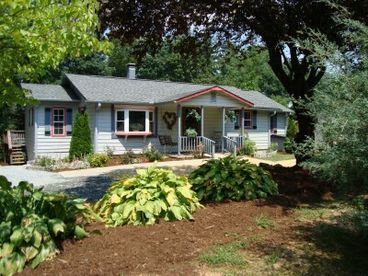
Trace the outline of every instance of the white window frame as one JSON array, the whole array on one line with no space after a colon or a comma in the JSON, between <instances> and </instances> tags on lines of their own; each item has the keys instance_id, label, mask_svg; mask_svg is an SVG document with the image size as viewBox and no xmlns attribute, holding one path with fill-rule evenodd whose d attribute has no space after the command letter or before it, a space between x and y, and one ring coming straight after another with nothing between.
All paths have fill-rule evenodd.
<instances>
[{"instance_id":1,"label":"white window frame","mask_svg":"<svg viewBox=\"0 0 368 276\"><path fill-rule=\"evenodd\" d=\"M66 109L62 107L53 107L51 110L51 136L54 137L62 137L66 136ZM54 114L56 110L61 111L62 109L63 113L63 121L56 121L54 120L55 116L55 114ZM55 123L61 123L63 124L62 129L63 130L62 134L56 134L55 131Z\"/></svg>"},{"instance_id":2,"label":"white window frame","mask_svg":"<svg viewBox=\"0 0 368 276\"><path fill-rule=\"evenodd\" d=\"M130 108L128 109L116 109L115 112L115 132L118 133L130 134L134 133L135 134L153 134L154 130L152 128L151 132L149 128L150 126L150 122L153 122L153 127L155 123L154 109L152 108L142 109L144 108ZM129 128L129 122L130 124L129 115L130 111L145 112L145 130L143 131L130 131ZM118 119L117 114L119 112L124 112L124 131L118 131L117 128ZM151 111L152 113L152 121L149 120L149 115Z\"/></svg>"}]
</instances>

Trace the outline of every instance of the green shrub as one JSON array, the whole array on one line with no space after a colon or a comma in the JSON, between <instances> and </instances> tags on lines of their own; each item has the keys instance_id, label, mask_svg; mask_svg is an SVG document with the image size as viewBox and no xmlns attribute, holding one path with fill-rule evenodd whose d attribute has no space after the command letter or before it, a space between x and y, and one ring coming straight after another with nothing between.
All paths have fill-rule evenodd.
<instances>
[{"instance_id":1,"label":"green shrub","mask_svg":"<svg viewBox=\"0 0 368 276\"><path fill-rule=\"evenodd\" d=\"M27 182L20 182L17 187L12 188L10 182L4 177L0 175L0 275L10 275L22 271L25 265L30 264L34 268L41 262L49 258L58 253L58 245L60 241L69 238L75 238L80 239L87 235L83 227L84 223L93 217L93 211L80 199L72 199L63 194L52 193L44 193L41 189L37 189Z\"/></svg>"},{"instance_id":2,"label":"green shrub","mask_svg":"<svg viewBox=\"0 0 368 276\"><path fill-rule=\"evenodd\" d=\"M197 136L198 134L196 130L192 128L187 128L185 131L185 135L188 137L193 138Z\"/></svg>"},{"instance_id":3,"label":"green shrub","mask_svg":"<svg viewBox=\"0 0 368 276\"><path fill-rule=\"evenodd\" d=\"M277 184L273 181L271 176L268 172L257 166L249 163L249 162L233 156L229 156L221 159L213 159L208 161L190 174L189 179L200 200L213 201L219 202L227 199L236 200L249 199L264 198L270 195L274 195L278 193Z\"/></svg>"},{"instance_id":4,"label":"green shrub","mask_svg":"<svg viewBox=\"0 0 368 276\"><path fill-rule=\"evenodd\" d=\"M131 150L129 150L127 151L121 155L120 159L121 159L122 164L132 164L134 163L136 158L136 154Z\"/></svg>"},{"instance_id":5,"label":"green shrub","mask_svg":"<svg viewBox=\"0 0 368 276\"><path fill-rule=\"evenodd\" d=\"M96 153L88 156L88 161L91 167L101 167L105 165L111 158L105 153Z\"/></svg>"},{"instance_id":6,"label":"green shrub","mask_svg":"<svg viewBox=\"0 0 368 276\"><path fill-rule=\"evenodd\" d=\"M277 151L278 149L278 143L271 143L270 150L273 151Z\"/></svg>"},{"instance_id":7,"label":"green shrub","mask_svg":"<svg viewBox=\"0 0 368 276\"><path fill-rule=\"evenodd\" d=\"M35 160L35 164L45 168L49 168L50 167L56 163L56 160L52 158L46 156L42 156L40 157Z\"/></svg>"},{"instance_id":8,"label":"green shrub","mask_svg":"<svg viewBox=\"0 0 368 276\"><path fill-rule=\"evenodd\" d=\"M92 153L91 131L89 125L88 115L85 113L78 112L75 119L73 126L72 136L70 146L69 154L70 160L80 159L87 155Z\"/></svg>"},{"instance_id":9,"label":"green shrub","mask_svg":"<svg viewBox=\"0 0 368 276\"><path fill-rule=\"evenodd\" d=\"M114 153L114 148L107 146L105 148L105 152L108 157L111 158L113 157Z\"/></svg>"},{"instance_id":10,"label":"green shrub","mask_svg":"<svg viewBox=\"0 0 368 276\"><path fill-rule=\"evenodd\" d=\"M296 145L295 144L294 140L289 139L291 138L286 137L284 143L284 149L286 153L294 153Z\"/></svg>"},{"instance_id":11,"label":"green shrub","mask_svg":"<svg viewBox=\"0 0 368 276\"><path fill-rule=\"evenodd\" d=\"M257 144L253 141L248 139L246 139L242 148L240 148L239 153L239 154L243 155L247 155L249 156L253 155L256 151L257 150L256 145Z\"/></svg>"},{"instance_id":12,"label":"green shrub","mask_svg":"<svg viewBox=\"0 0 368 276\"><path fill-rule=\"evenodd\" d=\"M105 220L108 225L115 226L129 224L139 225L140 224L153 224L161 218L167 220L173 220L192 219L192 213L201 207L195 194L192 190L187 178L183 176L176 176L171 170L161 169L152 166L145 170L137 170L137 176L113 183L103 198L96 203L95 208L96 212Z\"/></svg>"},{"instance_id":13,"label":"green shrub","mask_svg":"<svg viewBox=\"0 0 368 276\"><path fill-rule=\"evenodd\" d=\"M162 159L162 155L156 148L152 146L152 147L145 149L144 154L144 155L150 162L157 161L163 160Z\"/></svg>"}]
</instances>

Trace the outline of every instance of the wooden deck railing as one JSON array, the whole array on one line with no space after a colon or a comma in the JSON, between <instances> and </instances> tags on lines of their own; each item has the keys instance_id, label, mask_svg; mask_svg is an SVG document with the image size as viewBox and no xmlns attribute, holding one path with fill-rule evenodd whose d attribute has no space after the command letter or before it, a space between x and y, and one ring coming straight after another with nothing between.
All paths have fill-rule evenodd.
<instances>
[{"instance_id":1,"label":"wooden deck railing","mask_svg":"<svg viewBox=\"0 0 368 276\"><path fill-rule=\"evenodd\" d=\"M20 147L25 146L26 143L25 138L25 131L23 130L7 130L6 137L4 142L8 145L8 149L10 150L14 148L15 147Z\"/></svg>"},{"instance_id":2,"label":"wooden deck railing","mask_svg":"<svg viewBox=\"0 0 368 276\"><path fill-rule=\"evenodd\" d=\"M185 136L180 136L181 143L180 144L180 152L193 152L201 149L199 148L203 146L203 152L208 154L212 157L214 157L215 151L215 141L212 140L204 136L189 137Z\"/></svg>"}]
</instances>

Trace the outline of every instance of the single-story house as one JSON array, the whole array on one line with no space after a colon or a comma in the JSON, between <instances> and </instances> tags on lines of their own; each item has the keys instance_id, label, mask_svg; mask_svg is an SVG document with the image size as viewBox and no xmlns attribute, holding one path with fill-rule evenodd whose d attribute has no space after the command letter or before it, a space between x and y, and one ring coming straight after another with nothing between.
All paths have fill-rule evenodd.
<instances>
[{"instance_id":1,"label":"single-story house","mask_svg":"<svg viewBox=\"0 0 368 276\"><path fill-rule=\"evenodd\" d=\"M253 140L260 151L270 147L272 135L284 136L287 128L287 117L292 111L257 91L245 91L229 86L210 85L163 81L135 79L135 66L129 65L127 78L71 74L64 74L61 85L22 83L22 88L29 90L32 97L38 100L38 105L26 107L25 123L26 143L28 160L32 160L40 156L62 157L68 155L72 132L73 121L77 112L83 109L89 116L92 139L95 152L104 152L108 147L116 154L121 154L129 150L141 151L150 144L163 151L167 144L172 144L172 150L179 154L196 149L199 144L203 145L205 153L212 154L216 151L231 150L242 145L244 139ZM188 128L195 129L198 136L190 139L185 135ZM193 112L198 115L193 117Z\"/></svg>"}]
</instances>

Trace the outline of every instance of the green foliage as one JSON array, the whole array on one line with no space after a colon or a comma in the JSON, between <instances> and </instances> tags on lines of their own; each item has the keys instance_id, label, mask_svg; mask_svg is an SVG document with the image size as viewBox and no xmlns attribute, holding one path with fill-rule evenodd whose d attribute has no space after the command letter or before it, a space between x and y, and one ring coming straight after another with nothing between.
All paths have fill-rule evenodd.
<instances>
[{"instance_id":1,"label":"green foliage","mask_svg":"<svg viewBox=\"0 0 368 276\"><path fill-rule=\"evenodd\" d=\"M91 133L89 125L88 115L85 113L78 112L75 119L73 126L71 143L70 144L69 156L70 160L80 159L93 152L92 151Z\"/></svg>"},{"instance_id":2,"label":"green foliage","mask_svg":"<svg viewBox=\"0 0 368 276\"><path fill-rule=\"evenodd\" d=\"M368 26L346 17L346 13L340 13L335 16L336 23L348 27L348 31L344 33L345 46L339 47L320 34L315 33L317 39L311 38L305 47L309 46L315 55L322 59L328 57L328 61L335 69L335 74L329 74L317 88L313 100L305 104L316 121L316 139L309 141L299 148L307 156L313 156L304 165L324 179L335 183L345 189L368 189L368 131L368 93ZM351 55L336 54L336 52L343 52L357 46L355 53L351 51ZM321 41L326 42L321 46Z\"/></svg>"},{"instance_id":3,"label":"green foliage","mask_svg":"<svg viewBox=\"0 0 368 276\"><path fill-rule=\"evenodd\" d=\"M270 195L274 195L278 193L277 184L273 181L271 176L268 172L257 166L249 163L249 162L233 156L229 156L225 158L209 160L204 164L190 174L189 179L200 200L213 201L221 202L227 199L236 200L264 198Z\"/></svg>"},{"instance_id":4,"label":"green foliage","mask_svg":"<svg viewBox=\"0 0 368 276\"><path fill-rule=\"evenodd\" d=\"M229 44L225 53L216 59L213 64L212 75L203 81L217 84L230 85L247 90L255 90L260 91L269 95L282 95L286 98L287 93L279 81L272 72L271 68L268 64L269 57L266 48L255 46L244 49L239 49L234 45Z\"/></svg>"},{"instance_id":5,"label":"green foliage","mask_svg":"<svg viewBox=\"0 0 368 276\"><path fill-rule=\"evenodd\" d=\"M286 135L286 137L284 143L284 149L286 153L293 153L295 149L296 145L295 141L294 140L298 131L299 131L297 122L294 118L290 117L289 116L288 121Z\"/></svg>"},{"instance_id":6,"label":"green foliage","mask_svg":"<svg viewBox=\"0 0 368 276\"><path fill-rule=\"evenodd\" d=\"M161 169L152 166L145 170L137 170L137 176L113 183L103 198L96 203L95 208L96 212L105 220L108 225L115 226L129 224L139 225L140 224L153 224L162 218L168 221L171 220L194 219L191 214L201 207L195 194L192 190L187 178L183 176L176 176L171 170Z\"/></svg>"},{"instance_id":7,"label":"green foliage","mask_svg":"<svg viewBox=\"0 0 368 276\"><path fill-rule=\"evenodd\" d=\"M90 154L88 157L88 161L91 167L101 167L105 165L111 158L105 153L93 153L95 154Z\"/></svg>"},{"instance_id":8,"label":"green foliage","mask_svg":"<svg viewBox=\"0 0 368 276\"><path fill-rule=\"evenodd\" d=\"M136 155L132 150L128 150L128 151L122 154L120 158L121 158L121 162L124 164L133 164L135 162L136 156Z\"/></svg>"},{"instance_id":9,"label":"green foliage","mask_svg":"<svg viewBox=\"0 0 368 276\"><path fill-rule=\"evenodd\" d=\"M187 128L185 131L185 135L188 137L194 138L195 137L198 135L197 131L193 128Z\"/></svg>"},{"instance_id":10,"label":"green foliage","mask_svg":"<svg viewBox=\"0 0 368 276\"><path fill-rule=\"evenodd\" d=\"M198 41L190 37L179 36L172 41L164 41L162 45L158 51L149 52L143 57L142 61L139 65L138 72L138 76L141 78L167 80L176 81L195 82L202 76L209 74L211 61L212 47L208 41ZM147 49L146 41L141 41L139 46L138 44L136 48ZM182 51L183 47L190 50L192 54L188 55L186 51Z\"/></svg>"},{"instance_id":11,"label":"green foliage","mask_svg":"<svg viewBox=\"0 0 368 276\"><path fill-rule=\"evenodd\" d=\"M266 216L262 214L255 218L255 222L258 228L268 229L274 227L274 223L273 220Z\"/></svg>"},{"instance_id":12,"label":"green foliage","mask_svg":"<svg viewBox=\"0 0 368 276\"><path fill-rule=\"evenodd\" d=\"M26 264L30 264L33 268L43 261L55 255L58 251L57 245L64 239L73 238L79 239L88 236L82 225L94 216L92 210L88 208L84 201L80 199L72 199L63 194L51 193L46 193L39 189L34 188L33 185L26 182L20 182L17 187L12 188L10 182L4 177L0 175L0 275L11 275L22 270Z\"/></svg>"},{"instance_id":13,"label":"green foliage","mask_svg":"<svg viewBox=\"0 0 368 276\"><path fill-rule=\"evenodd\" d=\"M0 108L6 105L10 106L16 103L24 104L26 92L16 86L20 78L25 78L31 81L35 81L45 74L47 69L56 67L65 57L77 57L87 55L94 51L102 51L107 49L108 45L97 40L95 33L98 26L98 19L96 12L98 5L97 0L75 1L60 1L56 2L44 1L30 1L15 0L13 1L0 1L0 71Z\"/></svg>"},{"instance_id":14,"label":"green foliage","mask_svg":"<svg viewBox=\"0 0 368 276\"><path fill-rule=\"evenodd\" d=\"M42 157L38 157L35 161L35 164L42 167L48 168L55 164L56 162L56 160L50 157L46 156L40 156Z\"/></svg>"},{"instance_id":15,"label":"green foliage","mask_svg":"<svg viewBox=\"0 0 368 276\"><path fill-rule=\"evenodd\" d=\"M104 151L109 158L112 158L114 154L114 148L107 146L106 146Z\"/></svg>"},{"instance_id":16,"label":"green foliage","mask_svg":"<svg viewBox=\"0 0 368 276\"><path fill-rule=\"evenodd\" d=\"M238 241L230 243L216 246L212 248L208 251L210 252L206 252L200 256L200 261L212 266L223 265L240 266L244 267L247 263L243 255L239 253L239 250L243 249L247 247L247 243Z\"/></svg>"},{"instance_id":17,"label":"green foliage","mask_svg":"<svg viewBox=\"0 0 368 276\"><path fill-rule=\"evenodd\" d=\"M278 143L271 143L270 150L273 151L277 151L278 149Z\"/></svg>"},{"instance_id":18,"label":"green foliage","mask_svg":"<svg viewBox=\"0 0 368 276\"><path fill-rule=\"evenodd\" d=\"M157 161L163 160L162 159L162 154L154 147L153 146L146 148L144 151L144 155L150 162Z\"/></svg>"},{"instance_id":19,"label":"green foliage","mask_svg":"<svg viewBox=\"0 0 368 276\"><path fill-rule=\"evenodd\" d=\"M256 150L257 150L255 142L249 139L246 139L244 142L244 143L243 147L239 149L239 154L243 155L247 155L250 156L254 154L255 154Z\"/></svg>"}]
</instances>

